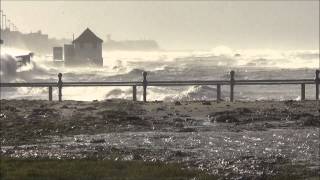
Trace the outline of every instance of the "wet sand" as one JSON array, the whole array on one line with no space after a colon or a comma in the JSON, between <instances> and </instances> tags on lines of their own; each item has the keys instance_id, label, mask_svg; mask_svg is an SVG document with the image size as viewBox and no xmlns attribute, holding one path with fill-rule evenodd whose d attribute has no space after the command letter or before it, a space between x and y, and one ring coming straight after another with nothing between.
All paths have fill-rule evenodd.
<instances>
[{"instance_id":1,"label":"wet sand","mask_svg":"<svg viewBox=\"0 0 320 180\"><path fill-rule=\"evenodd\" d=\"M319 145L320 109L319 102L313 101L287 101L279 102L267 101L222 103L200 101L196 102L135 102L123 100L113 100L86 102L74 101L53 102L37 100L1 100L1 155L11 157L44 157L61 159L66 158L91 158L122 160L134 160L176 162L183 164L187 168L195 168L226 178L258 178L278 176L288 173L300 178L313 178L319 176L320 165L319 160Z\"/></svg>"}]
</instances>

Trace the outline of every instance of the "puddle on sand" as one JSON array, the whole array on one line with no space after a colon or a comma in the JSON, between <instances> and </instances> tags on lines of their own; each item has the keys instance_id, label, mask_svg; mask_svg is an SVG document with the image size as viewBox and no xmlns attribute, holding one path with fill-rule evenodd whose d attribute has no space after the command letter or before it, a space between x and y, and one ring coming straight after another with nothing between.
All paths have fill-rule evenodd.
<instances>
[{"instance_id":1,"label":"puddle on sand","mask_svg":"<svg viewBox=\"0 0 320 180\"><path fill-rule=\"evenodd\" d=\"M308 166L316 170L320 170L319 155L319 128L309 128L307 129L273 129L266 131L219 132L212 131L198 132L161 132L157 131L143 132L132 132L114 133L91 135L78 135L67 137L49 137L48 143L18 146L7 146L1 147L1 154L14 157L35 157L64 158L74 158L97 157L104 159L138 160L176 162L181 162L187 166L206 170L214 174L229 173L244 175L272 174L277 172L269 165L284 162L295 164L308 162Z\"/></svg>"}]
</instances>

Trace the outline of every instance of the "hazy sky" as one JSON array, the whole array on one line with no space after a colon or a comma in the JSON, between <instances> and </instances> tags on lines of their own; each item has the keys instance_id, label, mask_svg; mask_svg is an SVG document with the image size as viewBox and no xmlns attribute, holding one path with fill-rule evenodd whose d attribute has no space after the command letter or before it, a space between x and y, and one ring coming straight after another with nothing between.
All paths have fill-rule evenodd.
<instances>
[{"instance_id":1,"label":"hazy sky","mask_svg":"<svg viewBox=\"0 0 320 180\"><path fill-rule=\"evenodd\" d=\"M51 37L66 38L72 38L72 34L79 35L86 27L90 27L94 32L104 40L109 32L115 40L134 39L156 39L164 49L172 49L176 48L183 49L209 49L223 44L232 48L261 48L302 49L319 49L319 1L263 1L259 0L251 1L178 1L171 2L167 1L125 1L121 2L111 1L10 1L1 0L1 8L14 23L24 32L36 31L40 29Z\"/></svg>"}]
</instances>

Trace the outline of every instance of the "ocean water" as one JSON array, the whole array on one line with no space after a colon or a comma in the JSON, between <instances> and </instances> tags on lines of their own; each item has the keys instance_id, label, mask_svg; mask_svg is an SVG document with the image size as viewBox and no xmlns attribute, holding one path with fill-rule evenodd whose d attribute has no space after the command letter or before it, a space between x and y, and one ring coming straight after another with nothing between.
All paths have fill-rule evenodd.
<instances>
[{"instance_id":1,"label":"ocean water","mask_svg":"<svg viewBox=\"0 0 320 180\"><path fill-rule=\"evenodd\" d=\"M63 75L63 81L73 82L80 81L142 81L142 71L148 71L148 80L229 80L229 71L234 70L236 79L294 79L315 78L315 71L319 66L319 50L272 50L268 49L260 50L236 50L221 46L205 51L168 51L146 52L131 52L119 51L103 52L104 64L103 68L90 67L76 68L58 67L53 64L51 55L35 55L31 64L20 68L16 67L14 55L27 54L29 51L3 47L1 54L1 82L57 82L57 74L61 72ZM216 86L180 86L178 87L148 87L148 100L161 100L166 101L183 100L187 101L192 100L216 100ZM291 99L296 100L300 99L300 85L283 85L261 86L235 86L235 98L238 100L284 100ZM63 99L88 101L115 98L132 99L132 87L65 87L63 90ZM1 98L10 99L48 99L48 88L1 88ZM306 85L306 99L315 99L315 89L314 85ZM222 86L222 97L228 101L229 86ZM138 88L138 98L141 100L142 88ZM57 99L57 89L53 88L54 99Z\"/></svg>"},{"instance_id":2,"label":"ocean water","mask_svg":"<svg viewBox=\"0 0 320 180\"><path fill-rule=\"evenodd\" d=\"M46 136L48 142L44 142L17 146L1 146L1 153L6 156L17 157L82 158L98 155L103 159L128 160L134 160L136 155L143 160L150 161L179 162L191 168L196 168L225 177L233 176L237 178L271 175L279 173L274 170L275 165L287 160L293 165L297 164L316 172L319 168L318 148L319 144L319 127L270 129L265 131L247 131L231 132L223 129L223 125L212 123L206 117L201 125L190 126L198 131L192 132L166 132L162 129L158 131L127 132L118 132L103 134L80 134L72 136ZM231 69L236 72L235 79L279 79L314 78L316 69L319 65L319 50L284 51L266 50L234 50L224 47L219 47L208 51L172 51L150 52L104 52L104 67L100 68L89 67L81 68L75 68L57 67L53 65L51 56L35 56L31 64L21 68L17 68L13 55L24 54L29 52L13 49L6 49L6 54L1 55L1 82L57 82L57 73L63 73L63 81L142 81L142 71L148 71L148 80L228 80ZM184 86L182 87L148 87L148 100L162 100L166 101L183 100L216 100L216 86ZM295 85L271 86L235 86L235 99L240 100L275 100L300 99L300 86ZM63 99L89 101L115 98L132 99L132 87L81 87L67 88L63 87ZM48 99L48 88L1 88L1 99ZM306 86L306 99L315 99L315 85ZM222 97L228 101L229 86L222 86ZM112 151L121 152L118 157L113 157ZM142 89L138 87L138 98L141 99ZM57 99L57 89L54 88L54 99ZM101 143L93 142L101 139Z\"/></svg>"}]
</instances>

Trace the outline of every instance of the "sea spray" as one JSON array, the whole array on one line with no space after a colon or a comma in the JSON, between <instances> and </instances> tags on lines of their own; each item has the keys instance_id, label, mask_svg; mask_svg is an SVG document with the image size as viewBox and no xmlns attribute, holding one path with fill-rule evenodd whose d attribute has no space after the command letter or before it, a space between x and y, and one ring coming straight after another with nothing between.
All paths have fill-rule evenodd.
<instances>
[{"instance_id":1,"label":"sea spray","mask_svg":"<svg viewBox=\"0 0 320 180\"><path fill-rule=\"evenodd\" d=\"M15 57L11 56L12 55L4 54L6 55L1 55L0 67L1 67L0 71L1 77L1 81L9 81L15 79L16 76L17 64Z\"/></svg>"},{"instance_id":2,"label":"sea spray","mask_svg":"<svg viewBox=\"0 0 320 180\"><path fill-rule=\"evenodd\" d=\"M96 81L100 82L127 81L142 81L142 71L148 71L147 81L154 81L201 80L230 80L229 73L232 69L236 71L235 79L300 79L309 79L314 77L314 70L318 66L319 56L319 50L299 50L295 51L267 50L238 50L221 46L208 51L175 51L133 52L120 51L104 52L104 66L100 68L86 67L69 68L62 66L55 66L51 56L35 54L32 60L32 63L27 66L18 69L12 64L7 68L1 68L1 78L2 82L15 82L19 79L24 82L58 82L57 74L62 73L64 82L89 82ZM181 86L179 87L148 87L148 100L163 100L167 101L182 100L214 100L216 97L216 86ZM132 87L69 87L63 89L63 99L86 100L113 98L117 98L132 99ZM296 98L300 95L299 88L293 87L290 94L287 93L287 86L279 86L279 88L275 88L271 86L266 87L248 86L236 86L235 92L238 99L249 100L262 99L266 100L279 98L284 99ZM16 91L12 88L13 93L5 93L1 92L1 96L5 98L26 97L32 97L36 98L40 95L47 98L47 91L25 91L27 90ZM313 87L306 85L306 94L307 98L312 96ZM228 97L228 86L222 86L222 94ZM1 65L5 63L10 64L15 62L1 57ZM137 92L138 100L142 93L142 88L138 87ZM13 60L15 55L21 55L22 52L16 53L10 56ZM87 98L83 99L83 93L88 94ZM4 75L10 73L16 74L11 76Z\"/></svg>"}]
</instances>

